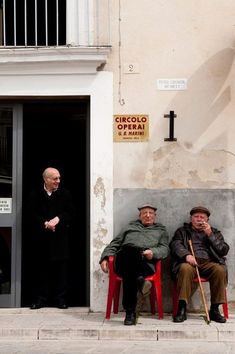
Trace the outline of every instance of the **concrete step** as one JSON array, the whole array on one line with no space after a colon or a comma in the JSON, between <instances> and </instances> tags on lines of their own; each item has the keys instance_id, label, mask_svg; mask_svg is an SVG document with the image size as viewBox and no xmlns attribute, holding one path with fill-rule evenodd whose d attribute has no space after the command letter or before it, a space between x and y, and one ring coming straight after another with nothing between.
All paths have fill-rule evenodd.
<instances>
[{"instance_id":1,"label":"concrete step","mask_svg":"<svg viewBox=\"0 0 235 354\"><path fill-rule=\"evenodd\" d=\"M123 326L124 313L120 313L116 315L112 315L110 320L105 320L105 313L90 313L87 309L81 308L70 308L66 310L62 310L51 308L44 308L39 310L19 309L0 309L0 341L12 340L43 341L59 340L63 341L70 340L94 340L131 341L168 341L227 342L235 342L235 315L231 314L226 324L219 324L215 322L206 323L202 314L188 314L188 319L183 323L173 323L172 318L170 314L164 314L164 319L160 320L155 316L145 313L140 316L136 326Z\"/></svg>"}]
</instances>

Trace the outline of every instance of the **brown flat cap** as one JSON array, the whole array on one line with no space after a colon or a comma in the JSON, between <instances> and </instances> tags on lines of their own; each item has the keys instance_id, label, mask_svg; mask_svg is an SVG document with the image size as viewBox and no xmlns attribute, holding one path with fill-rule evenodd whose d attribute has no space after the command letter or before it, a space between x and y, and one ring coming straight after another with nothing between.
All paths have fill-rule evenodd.
<instances>
[{"instance_id":1,"label":"brown flat cap","mask_svg":"<svg viewBox=\"0 0 235 354\"><path fill-rule=\"evenodd\" d=\"M147 208L150 208L156 211L158 209L156 207L148 203L146 204L145 204L139 207L138 208L139 212L141 209Z\"/></svg>"},{"instance_id":2,"label":"brown flat cap","mask_svg":"<svg viewBox=\"0 0 235 354\"><path fill-rule=\"evenodd\" d=\"M205 207L201 206L197 206L197 207L192 208L190 212L190 215L192 215L196 213L205 213L209 218L210 214L210 211Z\"/></svg>"}]
</instances>

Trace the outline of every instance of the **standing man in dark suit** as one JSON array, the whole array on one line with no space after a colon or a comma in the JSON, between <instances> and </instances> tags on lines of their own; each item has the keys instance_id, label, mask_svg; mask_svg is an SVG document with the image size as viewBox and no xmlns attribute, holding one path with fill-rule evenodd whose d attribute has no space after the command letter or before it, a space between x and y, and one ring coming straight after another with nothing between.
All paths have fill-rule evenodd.
<instances>
[{"instance_id":1,"label":"standing man in dark suit","mask_svg":"<svg viewBox=\"0 0 235 354\"><path fill-rule=\"evenodd\" d=\"M51 167L47 167L43 173L44 184L37 190L31 194L29 202L29 210L33 242L35 253L36 268L35 289L35 302L31 305L31 309L38 309L47 305L48 300L52 300L53 305L55 305L59 308L64 309L68 308L67 301L67 278L69 254L69 231L73 214L73 209L72 200L70 192L63 188L59 188L61 177L59 171Z\"/></svg>"}]
</instances>

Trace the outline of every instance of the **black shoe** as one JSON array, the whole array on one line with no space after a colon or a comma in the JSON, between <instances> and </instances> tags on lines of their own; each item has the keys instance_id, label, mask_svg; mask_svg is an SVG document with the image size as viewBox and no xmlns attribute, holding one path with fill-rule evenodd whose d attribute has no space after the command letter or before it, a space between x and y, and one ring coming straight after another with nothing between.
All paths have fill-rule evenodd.
<instances>
[{"instance_id":1,"label":"black shoe","mask_svg":"<svg viewBox=\"0 0 235 354\"><path fill-rule=\"evenodd\" d=\"M124 325L135 325L136 323L136 314L133 312L126 312L126 316L124 321Z\"/></svg>"},{"instance_id":2,"label":"black shoe","mask_svg":"<svg viewBox=\"0 0 235 354\"><path fill-rule=\"evenodd\" d=\"M37 301L37 302L31 304L30 309L34 310L39 309L43 307L44 307L44 305L41 301Z\"/></svg>"},{"instance_id":3,"label":"black shoe","mask_svg":"<svg viewBox=\"0 0 235 354\"><path fill-rule=\"evenodd\" d=\"M178 323L183 322L188 319L187 318L186 303L186 302L182 300L180 300L178 305L178 309L177 313L175 317L173 317L173 322L177 322Z\"/></svg>"},{"instance_id":4,"label":"black shoe","mask_svg":"<svg viewBox=\"0 0 235 354\"><path fill-rule=\"evenodd\" d=\"M185 322L183 321L187 320L186 310L185 309L181 309L181 312L180 310L174 318L173 317L173 322L179 323L181 322Z\"/></svg>"},{"instance_id":5,"label":"black shoe","mask_svg":"<svg viewBox=\"0 0 235 354\"><path fill-rule=\"evenodd\" d=\"M60 303L56 306L60 309L67 309L68 307L67 303L63 302Z\"/></svg>"},{"instance_id":6,"label":"black shoe","mask_svg":"<svg viewBox=\"0 0 235 354\"><path fill-rule=\"evenodd\" d=\"M220 314L220 313L219 309L211 309L209 312L209 314L210 320L220 323L224 323L226 322L226 318Z\"/></svg>"}]
</instances>

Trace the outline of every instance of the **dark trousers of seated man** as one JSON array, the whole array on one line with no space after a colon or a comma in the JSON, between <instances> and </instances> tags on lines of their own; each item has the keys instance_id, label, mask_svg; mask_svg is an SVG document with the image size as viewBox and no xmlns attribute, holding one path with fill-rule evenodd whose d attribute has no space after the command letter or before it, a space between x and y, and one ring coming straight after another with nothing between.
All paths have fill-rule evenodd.
<instances>
[{"instance_id":1,"label":"dark trousers of seated man","mask_svg":"<svg viewBox=\"0 0 235 354\"><path fill-rule=\"evenodd\" d=\"M124 247L116 254L115 265L115 271L118 275L122 277L123 281L123 295L122 304L124 309L128 312L135 312L136 304L137 303L138 279L140 277L145 277L154 274L154 270L149 264L146 259L142 254L143 250L133 247Z\"/></svg>"},{"instance_id":2,"label":"dark trousers of seated man","mask_svg":"<svg viewBox=\"0 0 235 354\"><path fill-rule=\"evenodd\" d=\"M225 289L227 285L227 272L224 266L220 264L206 260L200 259L197 258L198 267L200 276L208 279L210 286L211 305L218 304L222 304L226 302L225 295ZM193 286L193 279L197 276L196 272L196 268L187 263L182 263L179 270L177 277L177 286L178 296L179 300L183 300L188 303L192 294Z\"/></svg>"}]
</instances>

